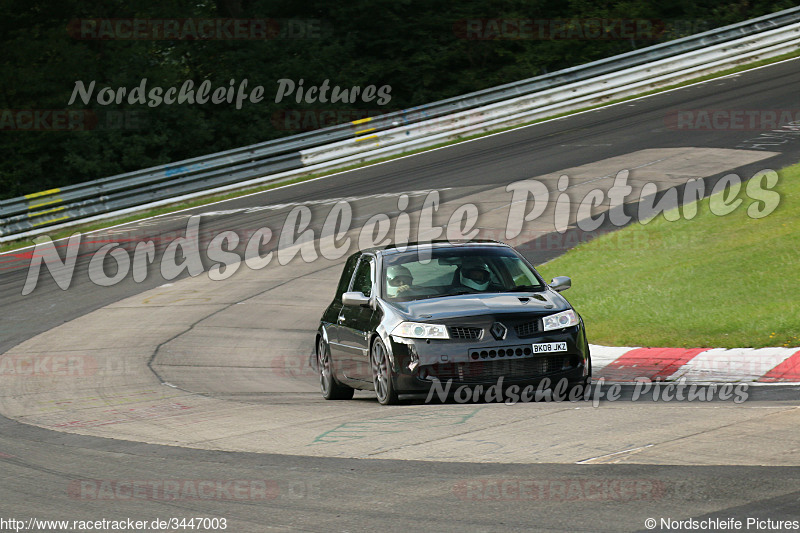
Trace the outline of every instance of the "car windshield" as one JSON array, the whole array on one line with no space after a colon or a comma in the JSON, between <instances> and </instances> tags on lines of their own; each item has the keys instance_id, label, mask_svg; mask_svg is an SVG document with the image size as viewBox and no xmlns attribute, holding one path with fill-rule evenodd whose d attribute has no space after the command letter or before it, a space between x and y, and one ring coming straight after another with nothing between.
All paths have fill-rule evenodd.
<instances>
[{"instance_id":1,"label":"car windshield","mask_svg":"<svg viewBox=\"0 0 800 533\"><path fill-rule=\"evenodd\" d=\"M521 292L535 292L544 290L544 283L534 270L510 248L485 246L481 247L438 248L426 249L424 254L415 251L386 255L383 262L383 295L387 301L404 301L476 293Z\"/></svg>"}]
</instances>

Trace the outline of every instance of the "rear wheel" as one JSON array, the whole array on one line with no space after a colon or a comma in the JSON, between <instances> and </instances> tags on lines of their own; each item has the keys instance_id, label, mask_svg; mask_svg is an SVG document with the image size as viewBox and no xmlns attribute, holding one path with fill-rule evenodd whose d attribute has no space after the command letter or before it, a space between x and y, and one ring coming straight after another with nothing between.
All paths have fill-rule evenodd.
<instances>
[{"instance_id":1,"label":"rear wheel","mask_svg":"<svg viewBox=\"0 0 800 533\"><path fill-rule=\"evenodd\" d=\"M337 383L333 375L332 362L329 347L322 337L318 340L317 359L321 390L323 397L327 400L347 400L352 398L354 394L354 389Z\"/></svg>"},{"instance_id":2,"label":"rear wheel","mask_svg":"<svg viewBox=\"0 0 800 533\"><path fill-rule=\"evenodd\" d=\"M374 387L378 401L383 405L389 405L398 403L398 398L392 382L391 367L388 352L380 338L376 338L371 349L371 362Z\"/></svg>"}]
</instances>

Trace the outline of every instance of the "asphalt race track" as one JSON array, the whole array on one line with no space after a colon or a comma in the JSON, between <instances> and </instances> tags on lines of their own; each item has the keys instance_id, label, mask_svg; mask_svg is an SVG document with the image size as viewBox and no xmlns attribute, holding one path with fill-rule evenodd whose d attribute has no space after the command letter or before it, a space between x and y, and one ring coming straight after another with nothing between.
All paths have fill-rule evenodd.
<instances>
[{"instance_id":1,"label":"asphalt race track","mask_svg":"<svg viewBox=\"0 0 800 533\"><path fill-rule=\"evenodd\" d=\"M454 213L470 215L481 236L510 241L537 264L559 255L587 236L577 226L580 200L595 189L608 194L620 170L629 169L631 192L623 209L600 205L591 213L607 215L595 232L609 231L624 213L636 218L639 191L653 183L659 192L682 189L688 178L704 178L707 192L722 177L734 172L745 180L763 169L777 169L800 160L800 132L716 127L677 128L673 117L686 110L798 110L799 63L795 60L697 85L297 185L83 235L78 248L59 241L60 254L78 253L70 287L63 291L44 269L30 294L22 295L31 262L31 249L0 255L0 466L0 518L72 520L145 520L202 517L226 518L228 531L477 530L646 531L646 519L800 520L799 386L751 387L748 401L664 402L632 398L631 386L614 402L495 404L411 404L382 408L368 392L348 402L325 402L317 391L317 377L309 362L316 322L332 294L344 257L372 234L361 230L377 214L385 214L390 234L425 239L459 229ZM231 251L246 263L213 274L164 276L164 250L190 226L196 227L203 270L211 267L207 246L219 232L235 231L241 242ZM91 280L113 278L115 270L90 261L100 247L117 242L132 260L138 242L154 241L153 264L104 288ZM535 178L552 192L540 215L508 239L506 232L520 211L506 185ZM300 204L309 207L309 243L281 241L281 230ZM569 230L557 235L559 176L569 175ZM324 222L340 199L352 208L352 224L339 234ZM245 244L262 227L273 233L257 255L273 254L265 267ZM438 201L429 221L423 208L433 197Z\"/></svg>"}]
</instances>

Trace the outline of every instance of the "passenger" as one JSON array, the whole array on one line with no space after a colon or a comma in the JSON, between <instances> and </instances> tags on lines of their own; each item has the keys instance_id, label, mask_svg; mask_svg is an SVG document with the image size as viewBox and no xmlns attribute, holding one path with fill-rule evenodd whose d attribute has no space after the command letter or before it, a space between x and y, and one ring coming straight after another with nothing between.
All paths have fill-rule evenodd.
<instances>
[{"instance_id":1,"label":"passenger","mask_svg":"<svg viewBox=\"0 0 800 533\"><path fill-rule=\"evenodd\" d=\"M426 287L416 286L413 285L413 277L409 269L402 265L394 265L387 268L387 296L391 298L400 297L430 295L436 294L435 290Z\"/></svg>"}]
</instances>

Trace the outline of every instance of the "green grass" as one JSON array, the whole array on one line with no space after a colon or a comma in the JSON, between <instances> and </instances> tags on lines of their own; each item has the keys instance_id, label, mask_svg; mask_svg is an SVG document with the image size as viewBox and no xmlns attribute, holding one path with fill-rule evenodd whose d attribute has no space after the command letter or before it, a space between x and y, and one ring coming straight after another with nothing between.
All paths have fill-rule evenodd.
<instances>
[{"instance_id":1,"label":"green grass","mask_svg":"<svg viewBox=\"0 0 800 533\"><path fill-rule=\"evenodd\" d=\"M800 164L779 171L779 181L775 189L782 197L776 210L759 220L748 217L747 207L755 202L746 195L744 184L738 196L744 200L736 210L726 216L718 216L709 211L709 201L718 201L719 195L699 201L697 217L670 222L660 215L644 226L637 223L579 246L538 269L547 280L557 275L571 276L574 286L565 295L584 318L590 343L614 346L703 347L739 347L800 346L800 171Z\"/></svg>"},{"instance_id":2,"label":"green grass","mask_svg":"<svg viewBox=\"0 0 800 533\"><path fill-rule=\"evenodd\" d=\"M46 234L53 240L66 237L76 232L86 232L105 228L115 225L139 220L228 199L234 198L283 186L288 184L306 181L315 178L358 168L431 150L486 136L527 126L541 122L611 105L618 103L720 77L774 63L800 56L800 50L797 51L739 66L676 84L635 95L563 113L521 124L472 135L396 155L369 161L320 173L302 174L294 178L236 191L230 193L204 196L188 202L180 202L119 218L112 218L89 224L79 225ZM0 244L0 253L31 246L34 244L31 238Z\"/></svg>"}]
</instances>

